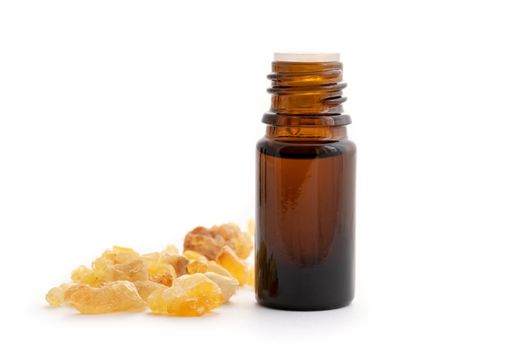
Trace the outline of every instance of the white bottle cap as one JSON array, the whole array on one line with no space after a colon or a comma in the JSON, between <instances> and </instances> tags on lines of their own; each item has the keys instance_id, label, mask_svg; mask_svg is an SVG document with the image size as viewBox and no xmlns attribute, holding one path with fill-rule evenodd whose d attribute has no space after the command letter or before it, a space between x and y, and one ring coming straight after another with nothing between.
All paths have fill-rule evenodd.
<instances>
[{"instance_id":1,"label":"white bottle cap","mask_svg":"<svg viewBox=\"0 0 525 350\"><path fill-rule=\"evenodd\" d=\"M297 53L275 52L274 55L274 61L291 62L339 62L340 57L339 53Z\"/></svg>"}]
</instances>

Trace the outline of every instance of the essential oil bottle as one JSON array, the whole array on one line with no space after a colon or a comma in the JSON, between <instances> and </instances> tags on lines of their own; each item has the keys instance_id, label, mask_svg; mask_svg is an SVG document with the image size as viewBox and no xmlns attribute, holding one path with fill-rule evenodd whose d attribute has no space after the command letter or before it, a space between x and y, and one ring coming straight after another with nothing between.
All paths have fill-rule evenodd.
<instances>
[{"instance_id":1,"label":"essential oil bottle","mask_svg":"<svg viewBox=\"0 0 525 350\"><path fill-rule=\"evenodd\" d=\"M347 126L351 122L350 117L343 113L342 103L347 99L342 96L342 91L346 84L342 82L342 65L337 54L301 54L275 53L272 72L268 77L271 81L271 108L263 117L262 122L267 124L265 136L257 143L256 170L256 229L255 252L255 290L258 303L268 307L292 310L320 310L344 307L352 301L354 293L354 230L355 172L356 145L347 138Z\"/></svg>"}]
</instances>

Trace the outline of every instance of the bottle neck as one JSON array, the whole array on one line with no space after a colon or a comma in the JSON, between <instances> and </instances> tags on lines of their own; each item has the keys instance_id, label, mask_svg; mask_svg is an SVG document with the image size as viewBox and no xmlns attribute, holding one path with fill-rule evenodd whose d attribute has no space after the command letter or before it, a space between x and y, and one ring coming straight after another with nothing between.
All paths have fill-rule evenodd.
<instances>
[{"instance_id":1,"label":"bottle neck","mask_svg":"<svg viewBox=\"0 0 525 350\"><path fill-rule=\"evenodd\" d=\"M342 64L338 62L294 62L274 61L272 65L272 73L267 76L273 82L268 92L272 94L270 111L264 115L263 122L276 127L313 127L313 129L346 125L351 122L350 117L343 113L342 103L347 99L342 96L342 90L347 86L342 81Z\"/></svg>"},{"instance_id":2,"label":"bottle neck","mask_svg":"<svg viewBox=\"0 0 525 350\"><path fill-rule=\"evenodd\" d=\"M268 125L266 129L266 137L270 139L286 141L337 141L347 139L347 131L346 126L286 126Z\"/></svg>"}]
</instances>

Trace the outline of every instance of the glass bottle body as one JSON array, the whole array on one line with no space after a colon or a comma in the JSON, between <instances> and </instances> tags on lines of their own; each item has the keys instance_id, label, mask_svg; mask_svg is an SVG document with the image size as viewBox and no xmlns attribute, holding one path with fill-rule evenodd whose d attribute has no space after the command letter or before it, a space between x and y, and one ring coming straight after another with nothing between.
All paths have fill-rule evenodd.
<instances>
[{"instance_id":1,"label":"glass bottle body","mask_svg":"<svg viewBox=\"0 0 525 350\"><path fill-rule=\"evenodd\" d=\"M257 143L256 277L256 295L259 303L266 306L284 309L303 310L331 309L348 305L352 300L354 292L354 224L355 144L345 137L300 139L293 137L276 137L268 135ZM347 129L342 126L331 128Z\"/></svg>"}]
</instances>

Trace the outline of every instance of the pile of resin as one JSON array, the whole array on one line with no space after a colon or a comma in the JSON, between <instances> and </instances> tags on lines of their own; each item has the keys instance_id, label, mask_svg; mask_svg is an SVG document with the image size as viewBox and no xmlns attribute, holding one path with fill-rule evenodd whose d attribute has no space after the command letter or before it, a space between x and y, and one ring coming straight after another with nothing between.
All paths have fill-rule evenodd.
<instances>
[{"instance_id":1,"label":"pile of resin","mask_svg":"<svg viewBox=\"0 0 525 350\"><path fill-rule=\"evenodd\" d=\"M200 316L228 301L241 285L254 285L254 268L249 266L245 260L251 254L253 247L253 221L249 221L247 234L234 224L226 224L209 228L197 227L186 235L182 255L174 245L170 245L161 251L141 255L132 249L116 246L104 253L92 262L91 267L81 266L74 270L71 275L72 281L51 289L45 297L50 306L70 305L83 314L94 314L124 311L140 311L148 307L153 313L180 316Z\"/></svg>"}]
</instances>

